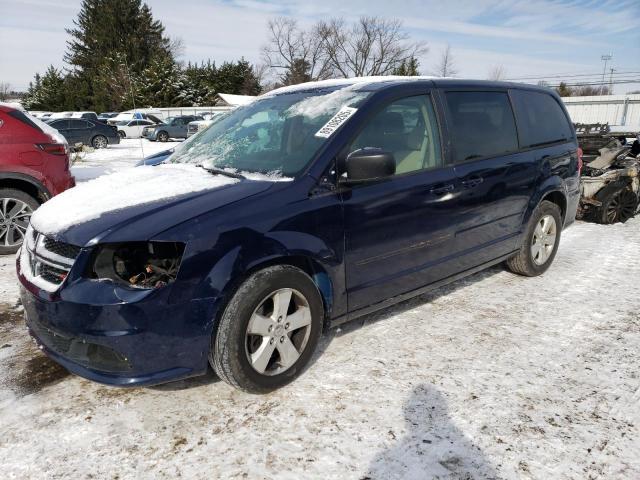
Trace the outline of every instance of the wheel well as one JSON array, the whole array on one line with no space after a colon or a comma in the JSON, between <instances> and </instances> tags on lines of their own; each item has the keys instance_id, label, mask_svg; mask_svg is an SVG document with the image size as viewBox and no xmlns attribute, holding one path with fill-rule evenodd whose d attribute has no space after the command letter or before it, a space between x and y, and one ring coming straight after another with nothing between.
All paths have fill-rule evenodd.
<instances>
[{"instance_id":1,"label":"wheel well","mask_svg":"<svg viewBox=\"0 0 640 480\"><path fill-rule=\"evenodd\" d=\"M47 200L46 194L40 190L37 186L25 180L9 178L0 179L0 188L9 189L13 189L17 190L22 191L33 197L35 199L40 203L42 203Z\"/></svg>"},{"instance_id":2,"label":"wheel well","mask_svg":"<svg viewBox=\"0 0 640 480\"><path fill-rule=\"evenodd\" d=\"M567 202L565 197L562 193L558 191L554 191L547 194L543 197L542 201L546 200L551 202L555 204L560 208L562 219L564 223L567 207Z\"/></svg>"}]
</instances>

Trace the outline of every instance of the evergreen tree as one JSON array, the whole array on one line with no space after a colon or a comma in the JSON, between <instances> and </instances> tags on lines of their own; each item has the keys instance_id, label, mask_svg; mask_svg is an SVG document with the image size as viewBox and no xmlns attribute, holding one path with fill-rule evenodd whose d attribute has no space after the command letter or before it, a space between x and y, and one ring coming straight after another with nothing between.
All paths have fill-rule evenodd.
<instances>
[{"instance_id":1,"label":"evergreen tree","mask_svg":"<svg viewBox=\"0 0 640 480\"><path fill-rule=\"evenodd\" d=\"M50 65L42 77L37 73L35 77L35 84L31 82L25 100L25 107L31 109L57 111L64 109L65 105L64 77L61 71Z\"/></svg>"},{"instance_id":2,"label":"evergreen tree","mask_svg":"<svg viewBox=\"0 0 640 480\"><path fill-rule=\"evenodd\" d=\"M138 99L138 106L150 107L151 106L161 106L166 107L183 105L183 92L185 88L184 74L173 60L167 57L156 57L145 70L143 70L137 83Z\"/></svg>"},{"instance_id":3,"label":"evergreen tree","mask_svg":"<svg viewBox=\"0 0 640 480\"><path fill-rule=\"evenodd\" d=\"M573 95L574 93L573 89L566 84L565 82L561 82L557 88L556 89L556 90L561 97L569 97Z\"/></svg>"},{"instance_id":4,"label":"evergreen tree","mask_svg":"<svg viewBox=\"0 0 640 480\"><path fill-rule=\"evenodd\" d=\"M170 41L164 34L164 28L160 21L154 20L150 8L139 0L83 0L80 11L72 29L66 29L71 38L67 43L67 51L63 59L72 67L72 72L83 85L87 87L87 97L79 108L108 109L116 108L122 102L116 99L112 102L108 100L116 88L124 90L127 85L123 82L122 73L133 76L139 75L148 67L155 58L161 58L160 62L173 63L174 59L170 49ZM106 73L110 68L115 77L109 83ZM114 70L114 59L118 60L118 67Z\"/></svg>"},{"instance_id":5,"label":"evergreen tree","mask_svg":"<svg viewBox=\"0 0 640 480\"><path fill-rule=\"evenodd\" d=\"M420 75L419 70L419 62L416 58L412 56L406 60L403 60L392 72L393 75L406 76L416 76Z\"/></svg>"},{"instance_id":6,"label":"evergreen tree","mask_svg":"<svg viewBox=\"0 0 640 480\"><path fill-rule=\"evenodd\" d=\"M222 66L218 68L215 76L216 78L214 86L216 92L247 95L256 95L260 93L262 88L256 75L250 63L243 59L235 63L231 62L225 62Z\"/></svg>"},{"instance_id":7,"label":"evergreen tree","mask_svg":"<svg viewBox=\"0 0 640 480\"><path fill-rule=\"evenodd\" d=\"M304 59L300 58L292 61L291 65L282 76L282 86L292 85L312 81L310 63Z\"/></svg>"}]
</instances>

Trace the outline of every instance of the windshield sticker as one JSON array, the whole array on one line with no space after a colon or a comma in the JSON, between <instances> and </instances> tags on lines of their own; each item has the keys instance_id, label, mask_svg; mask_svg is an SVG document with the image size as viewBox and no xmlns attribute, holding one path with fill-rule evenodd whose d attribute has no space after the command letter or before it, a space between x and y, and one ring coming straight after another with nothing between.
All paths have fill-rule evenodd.
<instances>
[{"instance_id":1,"label":"windshield sticker","mask_svg":"<svg viewBox=\"0 0 640 480\"><path fill-rule=\"evenodd\" d=\"M315 137L326 138L330 137L333 133L355 113L358 109L351 107L342 107L315 135Z\"/></svg>"}]
</instances>

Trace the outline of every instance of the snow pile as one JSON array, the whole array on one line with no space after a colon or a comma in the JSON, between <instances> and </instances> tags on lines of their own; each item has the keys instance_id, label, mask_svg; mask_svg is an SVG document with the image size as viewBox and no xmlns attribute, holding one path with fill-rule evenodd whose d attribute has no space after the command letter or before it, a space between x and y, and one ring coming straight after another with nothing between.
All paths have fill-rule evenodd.
<instances>
[{"instance_id":1,"label":"snow pile","mask_svg":"<svg viewBox=\"0 0 640 480\"><path fill-rule=\"evenodd\" d=\"M109 175L84 183L53 198L38 209L32 217L31 223L40 233L51 234L65 230L74 225L98 218L105 213L121 210L131 206L145 204L186 194L220 187L238 182L239 180L218 175L213 175L195 165L175 164L164 164L156 167L144 166Z\"/></svg>"}]
</instances>

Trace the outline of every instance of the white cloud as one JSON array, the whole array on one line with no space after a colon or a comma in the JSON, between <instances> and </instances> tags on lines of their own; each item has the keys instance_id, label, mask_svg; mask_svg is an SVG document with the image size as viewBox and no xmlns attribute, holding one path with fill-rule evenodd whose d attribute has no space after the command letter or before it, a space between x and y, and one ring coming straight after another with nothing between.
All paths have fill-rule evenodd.
<instances>
[{"instance_id":1,"label":"white cloud","mask_svg":"<svg viewBox=\"0 0 640 480\"><path fill-rule=\"evenodd\" d=\"M363 14L402 18L413 38L428 41L432 53L421 61L426 72L435 61L442 44L451 43L461 75L484 77L493 64L502 64L511 76L573 71L596 71L601 68L600 55L610 50L614 52L614 65L640 71L640 30L636 25L640 12L638 0L613 1L495 0L464 0L443 2L438 0L397 0L393 2L369 0L327 0L312 2L305 0L264 1L260 0L192 0L177 3L173 0L147 0L156 18L162 21L169 36L182 38L185 46L184 60L198 61L210 58L218 63L243 57L252 62L260 61L260 48L266 40L266 21L276 15L292 16L306 26L317 20L337 16L349 21ZM68 37L63 28L71 26L80 6L80 0L0 0L0 43L0 80L9 82L19 88L25 88L36 71L43 72L51 62L60 68Z\"/></svg>"}]
</instances>

